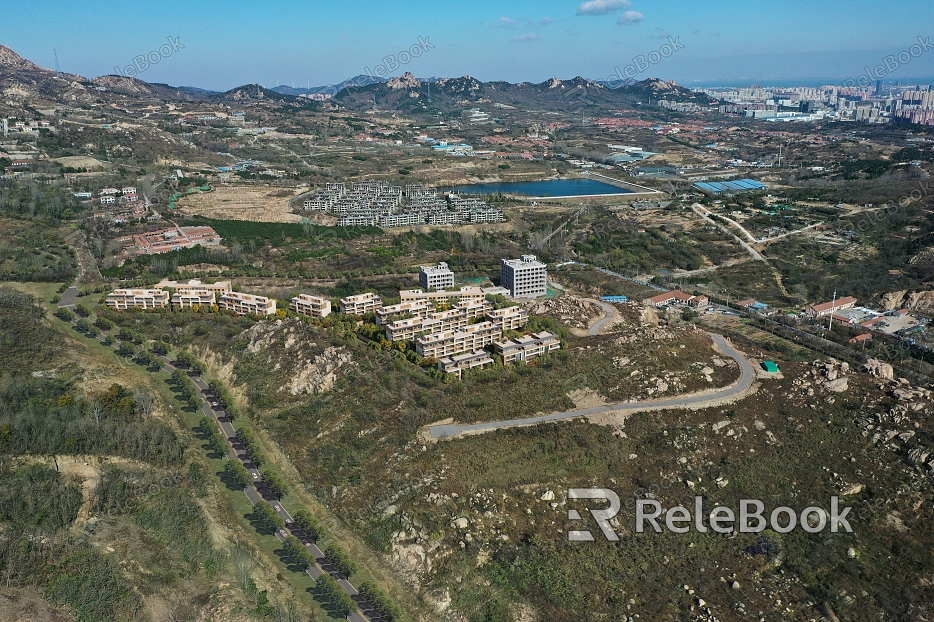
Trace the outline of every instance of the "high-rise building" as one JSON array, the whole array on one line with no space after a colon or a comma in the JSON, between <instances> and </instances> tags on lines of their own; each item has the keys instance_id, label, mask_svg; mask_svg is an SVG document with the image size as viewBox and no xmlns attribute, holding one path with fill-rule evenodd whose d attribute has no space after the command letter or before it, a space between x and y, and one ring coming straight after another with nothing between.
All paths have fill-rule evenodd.
<instances>
[{"instance_id":1,"label":"high-rise building","mask_svg":"<svg viewBox=\"0 0 934 622\"><path fill-rule=\"evenodd\" d=\"M420 266L419 281L421 287L426 291L430 291L438 289L442 289L454 286L454 275L445 262L439 262L437 266Z\"/></svg>"},{"instance_id":2,"label":"high-rise building","mask_svg":"<svg viewBox=\"0 0 934 622\"><path fill-rule=\"evenodd\" d=\"M503 259L501 265L501 286L509 290L511 296L515 298L522 297L536 297L545 295L547 291L547 277L546 264L539 261L535 255L522 255L520 259L514 260Z\"/></svg>"}]
</instances>

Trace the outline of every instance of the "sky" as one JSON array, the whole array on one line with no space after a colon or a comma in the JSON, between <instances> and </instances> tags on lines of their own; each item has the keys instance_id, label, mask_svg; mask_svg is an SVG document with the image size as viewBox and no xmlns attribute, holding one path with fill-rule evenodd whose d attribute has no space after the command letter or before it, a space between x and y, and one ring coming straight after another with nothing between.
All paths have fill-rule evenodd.
<instances>
[{"instance_id":1,"label":"sky","mask_svg":"<svg viewBox=\"0 0 934 622\"><path fill-rule=\"evenodd\" d=\"M55 69L55 51L62 71L90 77L126 72L135 62L144 69L137 77L146 81L224 90L244 84L323 86L365 73L391 75L409 71L422 78L470 75L484 81L496 80L541 82L551 77L605 79L633 65L636 79L657 77L691 86L716 83L742 85L782 80L836 83L855 78L893 56L885 80L917 83L934 81L934 49L910 48L934 37L934 1L904 0L894 3L864 0L706 0L537 0L420 0L405 2L390 0L287 0L205 2L187 1L32 0L7 7L0 25L0 43L42 66ZM897 63L899 51L909 62Z\"/></svg>"}]
</instances>

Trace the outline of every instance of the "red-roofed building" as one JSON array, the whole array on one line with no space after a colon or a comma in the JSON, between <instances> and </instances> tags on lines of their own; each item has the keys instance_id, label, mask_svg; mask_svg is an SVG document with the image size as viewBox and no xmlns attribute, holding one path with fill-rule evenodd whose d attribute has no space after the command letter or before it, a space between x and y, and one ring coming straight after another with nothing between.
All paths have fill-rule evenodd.
<instances>
[{"instance_id":1,"label":"red-roofed building","mask_svg":"<svg viewBox=\"0 0 934 622\"><path fill-rule=\"evenodd\" d=\"M848 340L848 343L853 344L862 343L872 339L872 333L864 333L857 336Z\"/></svg>"},{"instance_id":2,"label":"red-roofed building","mask_svg":"<svg viewBox=\"0 0 934 622\"><path fill-rule=\"evenodd\" d=\"M851 308L855 306L857 299L853 297L843 297L838 300L811 306L806 309L805 313L814 317L822 317L840 310Z\"/></svg>"},{"instance_id":3,"label":"red-roofed building","mask_svg":"<svg viewBox=\"0 0 934 622\"><path fill-rule=\"evenodd\" d=\"M695 296L676 290L672 290L643 300L643 304L649 306L658 307L670 304L685 304L691 307L699 307L708 305L708 298L705 296Z\"/></svg>"}]
</instances>

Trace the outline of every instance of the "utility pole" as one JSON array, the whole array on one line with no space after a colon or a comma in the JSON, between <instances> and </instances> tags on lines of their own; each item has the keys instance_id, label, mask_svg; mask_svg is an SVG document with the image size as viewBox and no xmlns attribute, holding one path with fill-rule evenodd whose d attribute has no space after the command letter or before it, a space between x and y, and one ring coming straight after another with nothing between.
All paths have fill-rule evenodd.
<instances>
[{"instance_id":1,"label":"utility pole","mask_svg":"<svg viewBox=\"0 0 934 622\"><path fill-rule=\"evenodd\" d=\"M55 62L55 70L56 74L60 74L61 73L60 68L60 66L57 54L57 49L53 49L54 58Z\"/></svg>"},{"instance_id":2,"label":"utility pole","mask_svg":"<svg viewBox=\"0 0 934 622\"><path fill-rule=\"evenodd\" d=\"M835 306L836 290L834 290L830 315L830 319L828 328L828 332L832 330L832 326L833 314L835 310Z\"/></svg>"},{"instance_id":3,"label":"utility pole","mask_svg":"<svg viewBox=\"0 0 934 622\"><path fill-rule=\"evenodd\" d=\"M781 168L782 154L782 145L780 145L780 150L778 162L778 167Z\"/></svg>"}]
</instances>

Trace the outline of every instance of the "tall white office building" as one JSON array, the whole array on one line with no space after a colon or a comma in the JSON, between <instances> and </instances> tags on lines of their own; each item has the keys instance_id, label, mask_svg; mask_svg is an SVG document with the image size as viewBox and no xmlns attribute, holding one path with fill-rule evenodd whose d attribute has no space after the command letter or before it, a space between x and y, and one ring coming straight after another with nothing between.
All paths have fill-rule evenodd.
<instances>
[{"instance_id":1,"label":"tall white office building","mask_svg":"<svg viewBox=\"0 0 934 622\"><path fill-rule=\"evenodd\" d=\"M513 298L531 298L545 295L547 291L547 277L546 264L538 261L535 255L522 255L520 259L514 260L503 259L501 266L501 286L509 290L510 294Z\"/></svg>"},{"instance_id":2,"label":"tall white office building","mask_svg":"<svg viewBox=\"0 0 934 622\"><path fill-rule=\"evenodd\" d=\"M445 262L439 262L437 266L420 266L419 281L420 285L425 291L440 290L454 285L454 274Z\"/></svg>"}]
</instances>

